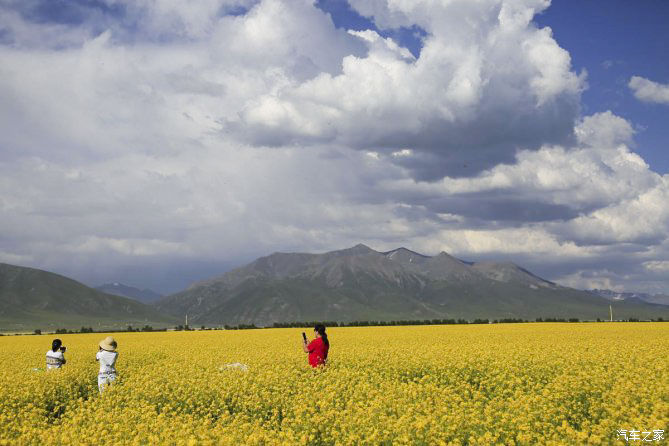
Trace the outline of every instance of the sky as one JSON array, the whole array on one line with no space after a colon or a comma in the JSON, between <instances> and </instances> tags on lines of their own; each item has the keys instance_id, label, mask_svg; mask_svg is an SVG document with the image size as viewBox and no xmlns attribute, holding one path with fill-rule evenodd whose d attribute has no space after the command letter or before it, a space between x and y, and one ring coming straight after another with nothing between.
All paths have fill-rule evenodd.
<instances>
[{"instance_id":1,"label":"sky","mask_svg":"<svg viewBox=\"0 0 669 446\"><path fill-rule=\"evenodd\" d=\"M273 252L324 252L364 243L380 252L403 246L431 256L444 251L468 261L509 260L564 286L669 294L669 59L663 49L669 47L669 1L521 0L204 0L194 3L160 0L0 0L0 262L47 269L93 286L112 281L169 294Z\"/></svg>"}]
</instances>

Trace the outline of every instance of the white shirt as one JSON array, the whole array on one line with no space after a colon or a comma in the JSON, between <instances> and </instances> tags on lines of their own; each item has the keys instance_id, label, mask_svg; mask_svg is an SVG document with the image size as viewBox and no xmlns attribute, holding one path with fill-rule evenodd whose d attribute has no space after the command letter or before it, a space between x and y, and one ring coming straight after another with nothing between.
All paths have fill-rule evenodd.
<instances>
[{"instance_id":1,"label":"white shirt","mask_svg":"<svg viewBox=\"0 0 669 446\"><path fill-rule=\"evenodd\" d=\"M47 369L51 369L60 368L65 362L64 354L59 350L55 352L52 350L48 350L46 353L46 361Z\"/></svg>"},{"instance_id":2,"label":"white shirt","mask_svg":"<svg viewBox=\"0 0 669 446\"><path fill-rule=\"evenodd\" d=\"M103 350L96 353L96 360L98 360L100 364L100 369L99 374L109 375L110 374L116 374L115 365L118 356L118 352L112 352Z\"/></svg>"}]
</instances>

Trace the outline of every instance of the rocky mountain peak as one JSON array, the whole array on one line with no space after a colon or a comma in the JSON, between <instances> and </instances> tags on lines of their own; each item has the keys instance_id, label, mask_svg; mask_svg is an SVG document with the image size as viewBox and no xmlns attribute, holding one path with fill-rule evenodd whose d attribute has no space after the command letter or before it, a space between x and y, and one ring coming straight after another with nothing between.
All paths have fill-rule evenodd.
<instances>
[{"instance_id":1,"label":"rocky mountain peak","mask_svg":"<svg viewBox=\"0 0 669 446\"><path fill-rule=\"evenodd\" d=\"M375 251L369 247L361 243L359 243L353 247L343 250L349 253L354 254L362 254L373 253L377 251Z\"/></svg>"}]
</instances>

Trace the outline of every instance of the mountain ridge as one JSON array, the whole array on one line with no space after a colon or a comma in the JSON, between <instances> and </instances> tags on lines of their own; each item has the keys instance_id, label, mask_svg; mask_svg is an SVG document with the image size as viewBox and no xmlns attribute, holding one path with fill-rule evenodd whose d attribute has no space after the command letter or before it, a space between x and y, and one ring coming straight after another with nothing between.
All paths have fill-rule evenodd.
<instances>
[{"instance_id":1,"label":"mountain ridge","mask_svg":"<svg viewBox=\"0 0 669 446\"><path fill-rule=\"evenodd\" d=\"M97 329L118 328L128 324L161 324L165 326L175 320L169 316L156 311L155 307L149 306L128 298L107 294L89 287L68 277L39 269L0 263L0 328L5 329L24 329L28 327L45 329L66 328L78 328L82 326L91 326Z\"/></svg>"},{"instance_id":2,"label":"mountain ridge","mask_svg":"<svg viewBox=\"0 0 669 446\"><path fill-rule=\"evenodd\" d=\"M663 305L669 305L669 295L663 294L655 294L636 292L619 292L611 290L601 289L591 289L587 291L599 296L603 297L612 301L628 301L633 299L637 299L645 302Z\"/></svg>"},{"instance_id":3,"label":"mountain ridge","mask_svg":"<svg viewBox=\"0 0 669 446\"><path fill-rule=\"evenodd\" d=\"M148 288L141 289L117 282L112 282L94 287L97 290L105 293L123 297L127 297L145 304L148 304L157 301L164 296Z\"/></svg>"},{"instance_id":4,"label":"mountain ridge","mask_svg":"<svg viewBox=\"0 0 669 446\"><path fill-rule=\"evenodd\" d=\"M383 252L376 251L361 243L353 247L321 254L276 252L259 258L248 264L213 278L195 283L183 291L163 298L154 304L162 311L179 317L187 313L194 323L227 324L254 323L260 325L300 320L385 320L451 318L497 318L574 317L592 319L608 317L608 300L586 292L561 286L542 278L511 262L465 262L444 252L434 256L427 256L403 247ZM664 311L663 307L639 302L621 302L615 312L622 317L651 318Z\"/></svg>"}]
</instances>

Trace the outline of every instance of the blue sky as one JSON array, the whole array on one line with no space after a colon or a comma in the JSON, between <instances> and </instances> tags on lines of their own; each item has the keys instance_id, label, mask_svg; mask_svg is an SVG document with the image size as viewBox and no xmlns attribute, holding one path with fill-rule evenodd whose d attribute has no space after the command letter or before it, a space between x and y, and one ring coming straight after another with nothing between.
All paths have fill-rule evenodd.
<instances>
[{"instance_id":1,"label":"blue sky","mask_svg":"<svg viewBox=\"0 0 669 446\"><path fill-rule=\"evenodd\" d=\"M0 261L55 271L93 285L115 281L168 294L274 251L324 252L363 243L382 252L402 246L430 255L445 251L466 260L511 260L549 280L573 287L669 293L669 59L663 49L669 46L669 2L658 0L628 1L522 0L438 1L354 0L217 0L189 3L166 0L8 0L0 3Z\"/></svg>"},{"instance_id":2,"label":"blue sky","mask_svg":"<svg viewBox=\"0 0 669 446\"><path fill-rule=\"evenodd\" d=\"M666 83L669 78L669 33L667 29L669 22L669 2L661 0L644 0L636 2L621 0L613 0L605 2L593 1L562 0L553 3L546 12L537 16L536 21L540 26L551 26L557 41L570 52L575 70L587 69L589 87L583 95L583 113L609 110L633 122L637 128L636 149L656 172L669 173L669 108L663 105L643 103L635 99L627 85L631 77L636 75L660 82Z\"/></svg>"}]
</instances>

